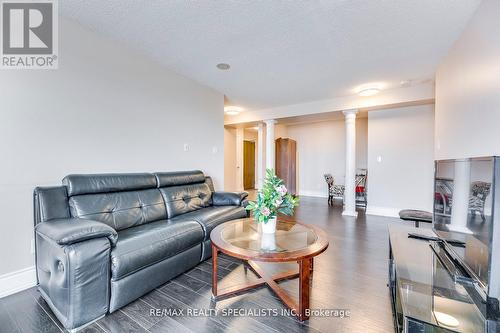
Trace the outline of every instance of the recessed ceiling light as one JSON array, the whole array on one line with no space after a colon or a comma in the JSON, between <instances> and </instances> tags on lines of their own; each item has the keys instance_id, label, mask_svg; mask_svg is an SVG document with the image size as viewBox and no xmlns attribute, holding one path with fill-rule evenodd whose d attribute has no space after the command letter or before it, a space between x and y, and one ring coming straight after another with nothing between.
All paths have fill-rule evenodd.
<instances>
[{"instance_id":1,"label":"recessed ceiling light","mask_svg":"<svg viewBox=\"0 0 500 333\"><path fill-rule=\"evenodd\" d=\"M230 69L230 65L226 63L220 63L216 65L217 68L221 70L228 70Z\"/></svg>"},{"instance_id":2,"label":"recessed ceiling light","mask_svg":"<svg viewBox=\"0 0 500 333\"><path fill-rule=\"evenodd\" d=\"M237 115L244 110L240 107L236 106L225 106L224 108L224 112L228 115Z\"/></svg>"},{"instance_id":3,"label":"recessed ceiling light","mask_svg":"<svg viewBox=\"0 0 500 333\"><path fill-rule=\"evenodd\" d=\"M381 89L374 87L371 88L367 88L359 91L358 94L360 96L366 97L375 95L379 93Z\"/></svg>"},{"instance_id":4,"label":"recessed ceiling light","mask_svg":"<svg viewBox=\"0 0 500 333\"><path fill-rule=\"evenodd\" d=\"M403 87L409 87L411 84L411 80L403 80L401 81L400 82L400 86Z\"/></svg>"}]
</instances>

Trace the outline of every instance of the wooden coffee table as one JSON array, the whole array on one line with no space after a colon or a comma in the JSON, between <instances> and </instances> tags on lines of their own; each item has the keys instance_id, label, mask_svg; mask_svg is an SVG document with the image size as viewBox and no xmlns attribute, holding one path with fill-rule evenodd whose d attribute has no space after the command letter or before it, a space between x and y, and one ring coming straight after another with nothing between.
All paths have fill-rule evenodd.
<instances>
[{"instance_id":1,"label":"wooden coffee table","mask_svg":"<svg viewBox=\"0 0 500 333\"><path fill-rule=\"evenodd\" d=\"M251 218L247 218L224 223L213 229L210 236L212 244L212 292L214 300L225 298L235 294L262 286L266 284L301 321L309 319L306 311L309 307L309 298L310 280L313 270L313 258L326 250L329 244L326 233L317 227L290 220L278 219L276 234L262 234L260 225ZM247 265L259 276L257 281L218 290L217 285L218 255L219 251L233 257L245 260ZM299 270L292 270L273 275L266 273L256 262L298 262ZM278 282L299 277L299 291L298 304L279 286Z\"/></svg>"}]
</instances>

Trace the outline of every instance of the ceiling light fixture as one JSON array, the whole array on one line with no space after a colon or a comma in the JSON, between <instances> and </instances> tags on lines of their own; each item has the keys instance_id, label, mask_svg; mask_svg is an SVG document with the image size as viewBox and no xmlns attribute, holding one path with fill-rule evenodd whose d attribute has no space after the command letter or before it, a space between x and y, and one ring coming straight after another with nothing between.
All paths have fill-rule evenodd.
<instances>
[{"instance_id":1,"label":"ceiling light fixture","mask_svg":"<svg viewBox=\"0 0 500 333\"><path fill-rule=\"evenodd\" d=\"M380 91L380 89L375 87L373 87L369 88L363 89L358 92L358 95L361 96L366 97L375 95L379 93Z\"/></svg>"},{"instance_id":2,"label":"ceiling light fixture","mask_svg":"<svg viewBox=\"0 0 500 333\"><path fill-rule=\"evenodd\" d=\"M236 106L228 106L224 107L224 112L228 115L237 115L244 110L240 107Z\"/></svg>"},{"instance_id":3,"label":"ceiling light fixture","mask_svg":"<svg viewBox=\"0 0 500 333\"><path fill-rule=\"evenodd\" d=\"M403 87L409 87L411 85L412 81L410 80L404 80L400 81L400 86Z\"/></svg>"},{"instance_id":4,"label":"ceiling light fixture","mask_svg":"<svg viewBox=\"0 0 500 333\"><path fill-rule=\"evenodd\" d=\"M226 63L220 63L216 65L217 68L221 70L228 70L230 69L230 65Z\"/></svg>"}]
</instances>

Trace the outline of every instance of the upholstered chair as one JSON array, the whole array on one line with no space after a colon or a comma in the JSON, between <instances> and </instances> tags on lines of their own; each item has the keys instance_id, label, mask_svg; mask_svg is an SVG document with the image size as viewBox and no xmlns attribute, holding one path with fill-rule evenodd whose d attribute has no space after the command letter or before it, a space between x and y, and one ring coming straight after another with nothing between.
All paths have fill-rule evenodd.
<instances>
[{"instance_id":1,"label":"upholstered chair","mask_svg":"<svg viewBox=\"0 0 500 333\"><path fill-rule=\"evenodd\" d=\"M342 198L343 200L344 192L345 188L344 185L335 185L334 177L330 174L324 174L324 177L328 187L328 203L329 205L333 205L333 199L336 198Z\"/></svg>"}]
</instances>

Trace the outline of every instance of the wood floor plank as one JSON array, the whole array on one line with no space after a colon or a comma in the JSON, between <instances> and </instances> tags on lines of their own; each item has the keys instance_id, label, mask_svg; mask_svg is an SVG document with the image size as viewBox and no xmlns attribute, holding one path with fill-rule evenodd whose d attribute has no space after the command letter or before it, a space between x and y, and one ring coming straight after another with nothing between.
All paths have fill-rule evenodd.
<instances>
[{"instance_id":1,"label":"wood floor plank","mask_svg":"<svg viewBox=\"0 0 500 333\"><path fill-rule=\"evenodd\" d=\"M80 331L77 332L79 333L105 333L107 332L96 323L94 323L86 327Z\"/></svg>"},{"instance_id":2,"label":"wood floor plank","mask_svg":"<svg viewBox=\"0 0 500 333\"><path fill-rule=\"evenodd\" d=\"M192 277L185 274L182 274L170 282L164 285L157 289L159 289L164 288L168 286L168 284L173 283L173 281L180 283L181 283L186 286L190 289L194 291L198 291L204 287L205 287L210 284L208 284L202 281Z\"/></svg>"},{"instance_id":3,"label":"wood floor plank","mask_svg":"<svg viewBox=\"0 0 500 333\"><path fill-rule=\"evenodd\" d=\"M186 311L188 306L166 295L158 290L156 290L140 298L155 309L167 309L184 310L184 314L177 316L170 316L169 318L173 319L183 326L195 332L225 332L226 327L220 323L209 317L197 317L195 318L186 316Z\"/></svg>"},{"instance_id":4,"label":"wood floor plank","mask_svg":"<svg viewBox=\"0 0 500 333\"><path fill-rule=\"evenodd\" d=\"M29 333L33 332L48 333L58 333L62 331L59 328L44 310L35 300L32 293L33 289L9 296L3 299L7 313L14 325L20 333L28 332Z\"/></svg>"},{"instance_id":5,"label":"wood floor plank","mask_svg":"<svg viewBox=\"0 0 500 333\"><path fill-rule=\"evenodd\" d=\"M106 316L98 321L97 320L97 324L108 333L116 333L135 332L139 333L147 331L135 321L133 320L120 310Z\"/></svg>"},{"instance_id":6,"label":"wood floor plank","mask_svg":"<svg viewBox=\"0 0 500 333\"><path fill-rule=\"evenodd\" d=\"M204 270L197 268L195 268L185 273L187 275L191 277L195 278L204 282L211 285L212 278L211 273Z\"/></svg>"},{"instance_id":7,"label":"wood floor plank","mask_svg":"<svg viewBox=\"0 0 500 333\"><path fill-rule=\"evenodd\" d=\"M211 299L201 295L178 283L172 283L169 288L162 289L162 292L165 293L173 299L183 303L187 306L194 309L204 309L211 308L215 310L216 303ZM228 316L220 314L213 319L224 325L230 332L235 331L253 333L272 332L277 333L274 329L257 321L252 318L247 318L236 316ZM196 320L196 316L192 319Z\"/></svg>"},{"instance_id":8,"label":"wood floor plank","mask_svg":"<svg viewBox=\"0 0 500 333\"><path fill-rule=\"evenodd\" d=\"M139 299L129 304L121 309L128 317L132 318L139 324L146 329L150 328L159 322L161 319L160 317L152 316L151 314L151 310L155 310L151 306Z\"/></svg>"},{"instance_id":9,"label":"wood floor plank","mask_svg":"<svg viewBox=\"0 0 500 333\"><path fill-rule=\"evenodd\" d=\"M19 331L15 324L15 323L10 317L8 312L7 307L2 299L0 299L0 316L1 332L10 333L18 333Z\"/></svg>"},{"instance_id":10,"label":"wood floor plank","mask_svg":"<svg viewBox=\"0 0 500 333\"><path fill-rule=\"evenodd\" d=\"M231 263L231 264L225 267L227 269L232 271L233 270L243 265L243 263Z\"/></svg>"},{"instance_id":11,"label":"wood floor plank","mask_svg":"<svg viewBox=\"0 0 500 333\"><path fill-rule=\"evenodd\" d=\"M235 258L227 255L223 253L220 253L220 257L223 258L223 259L233 263L240 264L243 262L241 259ZM206 259L209 260L211 259Z\"/></svg>"},{"instance_id":12,"label":"wood floor plank","mask_svg":"<svg viewBox=\"0 0 500 333\"><path fill-rule=\"evenodd\" d=\"M264 325L263 329L293 333L294 332L318 332L316 329L310 328L306 325L297 321L290 317L280 315L275 317L268 317L248 318L248 320L252 319ZM234 298L223 301L216 302L217 308L221 309L227 307L237 309L244 309L262 313L272 308L277 309L286 309L279 300L270 295L268 295L276 301L270 306L262 306L254 301L262 297L254 298L252 302L247 299L247 294L243 294ZM169 291L173 298L176 297L181 300L188 303L189 306L207 307L210 302L210 297L207 295L202 295L206 300L206 304L196 304L191 300L196 300L200 298L195 294L188 292L187 287L179 283L180 287L170 289ZM247 318L243 318L245 321Z\"/></svg>"},{"instance_id":13,"label":"wood floor plank","mask_svg":"<svg viewBox=\"0 0 500 333\"><path fill-rule=\"evenodd\" d=\"M263 306L260 302L256 300L261 298L253 298L253 301L248 299L248 294L242 294L232 299L231 298L217 302L217 307L223 308L224 307L233 308L238 310L243 309L250 313L265 313L271 311L276 311L269 315L253 317L252 318L277 331L291 333L310 332L319 333L320 331L310 327L305 323L302 323L296 320L293 316L289 316L286 312L287 309L282 302L276 299L276 302L271 306ZM254 294L261 290L265 292L269 290L264 288L257 291L251 292L249 294Z\"/></svg>"},{"instance_id":14,"label":"wood floor plank","mask_svg":"<svg viewBox=\"0 0 500 333\"><path fill-rule=\"evenodd\" d=\"M220 253L218 258L219 262L219 266L223 268L227 268L232 265L234 264L238 264L239 263L229 259L231 257L225 256L221 256ZM211 259L207 259L208 262L211 262Z\"/></svg>"},{"instance_id":15,"label":"wood floor plank","mask_svg":"<svg viewBox=\"0 0 500 333\"><path fill-rule=\"evenodd\" d=\"M159 322L148 330L152 333L163 333L167 332L184 333L195 333L175 320L171 318L167 317L163 318L159 321Z\"/></svg>"},{"instance_id":16,"label":"wood floor plank","mask_svg":"<svg viewBox=\"0 0 500 333\"><path fill-rule=\"evenodd\" d=\"M199 269L209 273L210 275L212 272L212 265L211 261L204 261L197 266L197 269ZM218 273L219 279L228 276L232 271L223 267L222 268L219 264L218 269Z\"/></svg>"},{"instance_id":17,"label":"wood floor plank","mask_svg":"<svg viewBox=\"0 0 500 333\"><path fill-rule=\"evenodd\" d=\"M64 326L55 315L50 308L47 302L46 302L38 291L39 290L34 290L32 294L35 300L42 308L63 333L68 331L64 328Z\"/></svg>"}]
</instances>

